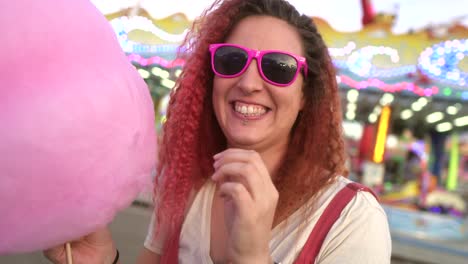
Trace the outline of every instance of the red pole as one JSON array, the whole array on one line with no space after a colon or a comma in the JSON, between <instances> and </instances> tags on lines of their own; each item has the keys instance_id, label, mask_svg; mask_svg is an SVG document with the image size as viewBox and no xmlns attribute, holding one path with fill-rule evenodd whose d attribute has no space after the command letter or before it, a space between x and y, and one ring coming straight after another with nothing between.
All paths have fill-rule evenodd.
<instances>
[{"instance_id":1,"label":"red pole","mask_svg":"<svg viewBox=\"0 0 468 264\"><path fill-rule=\"evenodd\" d=\"M361 0L362 14L363 12L362 19L362 25L364 26L369 24L373 22L375 17L375 13L372 5L371 0Z\"/></svg>"}]
</instances>

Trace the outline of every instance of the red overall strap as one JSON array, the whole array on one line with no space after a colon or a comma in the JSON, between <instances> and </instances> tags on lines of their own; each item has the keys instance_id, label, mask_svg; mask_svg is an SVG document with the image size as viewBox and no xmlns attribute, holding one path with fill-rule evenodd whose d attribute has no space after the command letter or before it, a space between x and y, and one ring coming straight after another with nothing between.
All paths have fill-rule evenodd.
<instances>
[{"instance_id":1,"label":"red overall strap","mask_svg":"<svg viewBox=\"0 0 468 264\"><path fill-rule=\"evenodd\" d=\"M355 183L348 183L343 189L338 192L323 212L313 229L300 254L294 263L297 264L311 264L315 262L315 259L321 248L323 242L329 231L340 216L342 211L350 201L351 201L358 191L367 191L372 193L377 198L375 194L367 187L363 185Z\"/></svg>"}]
</instances>

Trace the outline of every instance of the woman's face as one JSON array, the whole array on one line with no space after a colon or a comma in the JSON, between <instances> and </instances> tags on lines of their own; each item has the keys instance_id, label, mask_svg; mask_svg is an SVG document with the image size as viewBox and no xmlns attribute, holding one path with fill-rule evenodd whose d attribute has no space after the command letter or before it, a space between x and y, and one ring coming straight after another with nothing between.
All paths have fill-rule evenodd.
<instances>
[{"instance_id":1,"label":"woman's face","mask_svg":"<svg viewBox=\"0 0 468 264\"><path fill-rule=\"evenodd\" d=\"M254 58L244 73L238 77L232 78L214 77L213 97L213 104L215 113L220 126L227 139L228 146L256 150L260 152L273 149L278 150L278 154L284 152L287 146L291 129L304 103L302 89L304 78L300 73L291 85L284 87L275 86L263 80L257 68L257 62ZM279 50L302 56L304 56L300 37L294 27L279 19L267 16L251 16L240 21L227 39L225 43L237 44L254 50ZM246 111L250 113L245 115Z\"/></svg>"}]
</instances>

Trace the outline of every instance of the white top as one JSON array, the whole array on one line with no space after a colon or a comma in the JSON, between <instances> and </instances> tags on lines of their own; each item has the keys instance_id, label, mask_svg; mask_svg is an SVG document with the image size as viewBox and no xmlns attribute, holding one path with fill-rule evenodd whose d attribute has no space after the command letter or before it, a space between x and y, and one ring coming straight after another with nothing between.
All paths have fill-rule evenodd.
<instances>
[{"instance_id":1,"label":"white top","mask_svg":"<svg viewBox=\"0 0 468 264\"><path fill-rule=\"evenodd\" d=\"M359 192L342 211L341 215L329 232L324 241L315 263L325 264L332 263L364 264L369 263L377 263L381 264L390 263L391 253L391 239L386 214L374 197L369 192ZM198 193L183 223L180 239L179 258L179 263L194 263L213 264L210 255L210 242L211 208L215 190L215 184L208 180ZM336 194L351 181L341 176L337 182L331 185L321 196L318 201L318 209L308 217L304 227L299 228L302 221L302 213L305 208L304 206L297 210L288 220L288 225L283 229L284 223L278 225L272 231L272 238L270 242L270 251L273 261L283 263L293 263L300 252L313 228L328 204ZM158 254L162 253L162 242L153 240L153 218L144 244L146 248Z\"/></svg>"}]
</instances>

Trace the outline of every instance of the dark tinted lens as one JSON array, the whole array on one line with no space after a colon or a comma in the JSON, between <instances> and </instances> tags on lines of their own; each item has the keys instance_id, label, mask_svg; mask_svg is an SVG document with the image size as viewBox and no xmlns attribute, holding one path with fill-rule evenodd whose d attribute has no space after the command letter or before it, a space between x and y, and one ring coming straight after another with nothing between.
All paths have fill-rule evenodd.
<instances>
[{"instance_id":1,"label":"dark tinted lens","mask_svg":"<svg viewBox=\"0 0 468 264\"><path fill-rule=\"evenodd\" d=\"M245 66L248 59L248 55L246 51L236 47L227 46L223 46L218 48L215 52L214 57L214 67L217 72L224 75L234 75L240 72Z\"/></svg>"},{"instance_id":2,"label":"dark tinted lens","mask_svg":"<svg viewBox=\"0 0 468 264\"><path fill-rule=\"evenodd\" d=\"M297 62L294 58L289 55L280 53L272 52L274 53L269 53L264 55L262 61L262 65L261 65L263 73L265 77L274 82L282 84L286 84L292 81L296 73L297 69Z\"/></svg>"}]
</instances>

